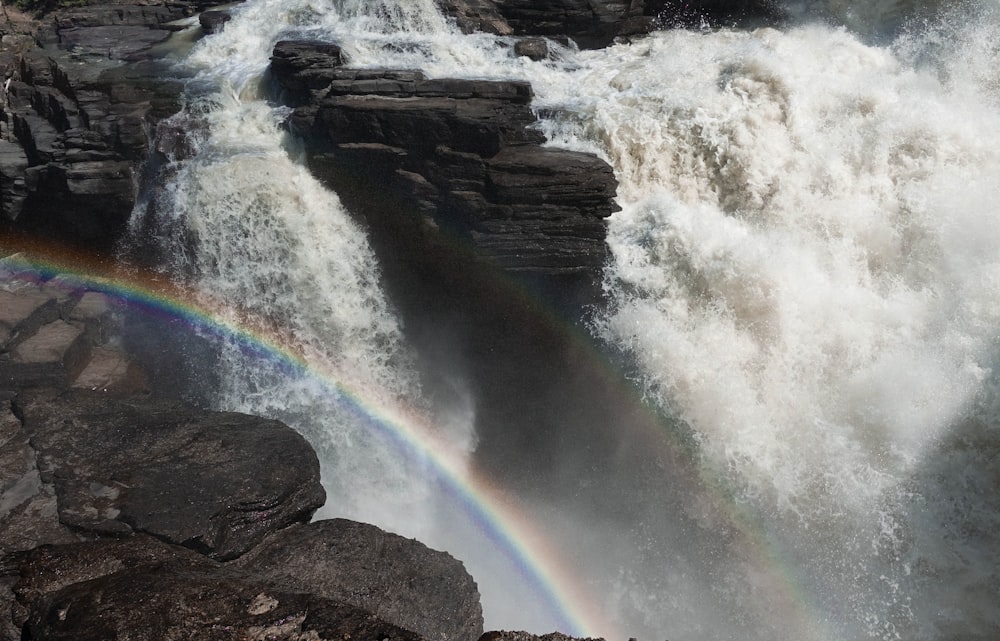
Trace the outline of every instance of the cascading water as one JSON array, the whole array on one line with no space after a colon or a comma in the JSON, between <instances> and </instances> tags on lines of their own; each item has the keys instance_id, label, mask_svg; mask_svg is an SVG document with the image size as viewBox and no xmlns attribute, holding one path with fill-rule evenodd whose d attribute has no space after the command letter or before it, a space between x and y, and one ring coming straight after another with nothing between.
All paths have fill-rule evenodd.
<instances>
[{"instance_id":1,"label":"cascading water","mask_svg":"<svg viewBox=\"0 0 1000 641\"><path fill-rule=\"evenodd\" d=\"M993 369L1000 351L1000 227L993 195L1000 182L1000 13L989 3L942 10L935 2L787 2L788 13L798 21L819 14L851 28L822 23L752 31L666 31L597 52L552 46L556 55L543 63L515 57L499 37L459 35L430 2L259 1L239 6L223 32L202 40L186 62L199 71L184 118L199 123L155 208L158 221L135 226L161 229L172 269L212 297L284 328L314 361L330 364L336 376L385 400L421 406L431 418L450 414L422 400L402 333L378 284L378 267L361 230L299 163L278 125L285 113L261 100L257 85L279 37L337 39L355 66L421 68L431 76L530 78L551 143L597 153L614 165L622 210L611 218L606 286L611 305L593 329L611 348L627 353L648 403L680 423L673 437L690 453L700 484L678 483L667 469L661 479L614 479L620 502L635 504L626 523L551 496L543 509L551 531L574 547L583 580L604 597L603 614L631 636L672 639L991 639L1000 636L997 376ZM251 360L235 346L222 346L221 406L282 418L307 435L321 453L330 514L363 519L452 550L432 483L301 376ZM551 624L466 543L460 553L483 588L487 626L541 630ZM448 432L466 452L474 446L470 405Z\"/></svg>"}]
</instances>

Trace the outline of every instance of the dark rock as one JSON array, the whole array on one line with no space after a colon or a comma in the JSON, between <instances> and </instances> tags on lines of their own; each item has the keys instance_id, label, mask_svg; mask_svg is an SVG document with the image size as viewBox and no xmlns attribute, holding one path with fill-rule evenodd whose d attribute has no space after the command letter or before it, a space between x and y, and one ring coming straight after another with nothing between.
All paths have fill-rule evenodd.
<instances>
[{"instance_id":1,"label":"dark rock","mask_svg":"<svg viewBox=\"0 0 1000 641\"><path fill-rule=\"evenodd\" d=\"M9 400L0 404L0 494L4 498L0 505L0 557L28 550L45 543L62 543L80 540L80 536L59 522L54 488L41 480L35 450L31 447L28 435L12 411Z\"/></svg>"},{"instance_id":2,"label":"dark rock","mask_svg":"<svg viewBox=\"0 0 1000 641\"><path fill-rule=\"evenodd\" d=\"M445 79L428 79L418 72L399 70L356 70L340 68L339 50L310 43L282 42L275 49L271 73L297 107L289 121L290 130L302 137L313 156L312 168L326 177L339 193L352 188L336 176L355 167L366 167L373 189L391 188L409 203L415 217L431 223L421 234L406 234L415 242L436 232L466 242L481 259L507 270L532 275L585 274L595 280L606 258L604 219L617 209L614 200L616 184L611 168L593 155L543 148L544 137L532 126L537 120L530 108L531 86L525 82ZM426 248L413 248L410 255L427 254Z\"/></svg>"},{"instance_id":3,"label":"dark rock","mask_svg":"<svg viewBox=\"0 0 1000 641\"><path fill-rule=\"evenodd\" d=\"M516 55L528 58L537 61L543 60L547 58L549 54L548 42L542 38L522 38L517 41L514 46L514 51Z\"/></svg>"},{"instance_id":4,"label":"dark rock","mask_svg":"<svg viewBox=\"0 0 1000 641\"><path fill-rule=\"evenodd\" d=\"M273 530L307 519L324 501L316 455L297 433L277 422L236 414L199 411L177 402L138 398L114 399L100 393L77 391L59 393L43 390L19 394L15 407L37 456L40 482L54 486L60 522L77 530L100 535L124 535L142 531L222 560L239 556Z\"/></svg>"},{"instance_id":5,"label":"dark rock","mask_svg":"<svg viewBox=\"0 0 1000 641\"><path fill-rule=\"evenodd\" d=\"M575 638L559 632L554 632L542 635L536 635L523 631L490 631L481 636L479 641L605 641L601 638ZM635 641L633 638L628 641Z\"/></svg>"},{"instance_id":6,"label":"dark rock","mask_svg":"<svg viewBox=\"0 0 1000 641\"><path fill-rule=\"evenodd\" d=\"M113 340L118 328L114 316L115 306L110 298L97 292L86 292L55 278L42 285L20 281L0 269L5 281L0 289L0 389L21 389L31 387L79 387L119 392L143 390L144 376L136 364Z\"/></svg>"},{"instance_id":7,"label":"dark rock","mask_svg":"<svg viewBox=\"0 0 1000 641\"><path fill-rule=\"evenodd\" d=\"M321 93L314 95L313 91L325 90L330 86L331 80L339 71L344 62L340 45L319 41L280 41L274 48L270 62L272 73L283 89L283 100L293 106L301 106L321 97Z\"/></svg>"},{"instance_id":8,"label":"dark rock","mask_svg":"<svg viewBox=\"0 0 1000 641\"><path fill-rule=\"evenodd\" d=\"M132 537L56 545L49 544L38 547L25 554L17 564L19 579L12 588L17 602L13 612L13 622L19 630L25 623L32 608L45 596L72 585L96 579L127 570L132 571L152 569L168 564L198 569L211 570L219 568L220 564L186 548L168 544L145 535L137 535Z\"/></svg>"},{"instance_id":9,"label":"dark rock","mask_svg":"<svg viewBox=\"0 0 1000 641\"><path fill-rule=\"evenodd\" d=\"M440 0L438 4L443 12L457 23L460 29L465 33L480 32L502 35L509 35L513 34L513 29L501 13L497 2L490 0Z\"/></svg>"},{"instance_id":10,"label":"dark rock","mask_svg":"<svg viewBox=\"0 0 1000 641\"><path fill-rule=\"evenodd\" d=\"M443 12L452 18L464 32L480 31L505 35L567 36L586 49L604 47L618 37L639 35L659 27L702 27L750 25L780 21L785 16L776 0L697 0L682 2L662 0L438 0Z\"/></svg>"},{"instance_id":11,"label":"dark rock","mask_svg":"<svg viewBox=\"0 0 1000 641\"><path fill-rule=\"evenodd\" d=\"M204 31L209 34L217 33L221 31L226 23L230 21L232 17L228 11L218 10L206 11L199 15L199 23Z\"/></svg>"},{"instance_id":12,"label":"dark rock","mask_svg":"<svg viewBox=\"0 0 1000 641\"><path fill-rule=\"evenodd\" d=\"M587 49L606 46L617 36L646 32L654 23L653 14L647 11L645 0L498 0L491 2L484 0L438 0L445 14L451 16L465 32L480 31L503 34L526 35L568 36Z\"/></svg>"},{"instance_id":13,"label":"dark rock","mask_svg":"<svg viewBox=\"0 0 1000 641\"><path fill-rule=\"evenodd\" d=\"M2 52L8 57L16 50L16 65L1 60L9 69L3 118L12 125L0 133L0 206L6 227L107 252L123 232L135 203L138 172L150 153L149 133L160 119L179 110L180 82L170 77L157 49L178 27L172 22L194 14L200 3L173 2L161 5L93 5L68 9L48 15L37 30L38 47L26 49L16 42Z\"/></svg>"},{"instance_id":14,"label":"dark rock","mask_svg":"<svg viewBox=\"0 0 1000 641\"><path fill-rule=\"evenodd\" d=\"M383 619L437 641L473 641L481 635L483 622L477 586L462 564L446 553L431 550L419 542L385 532L373 526L341 519L336 519L297 526L275 533L234 563L249 573L266 578L290 592L309 591L326 598L345 602L370 611Z\"/></svg>"},{"instance_id":15,"label":"dark rock","mask_svg":"<svg viewBox=\"0 0 1000 641\"><path fill-rule=\"evenodd\" d=\"M387 623L367 612L348 605L306 594L284 592L254 578L174 563L164 563L117 572L88 581L70 585L44 596L34 603L25 626L24 638L36 641L105 641L109 639L183 639L187 641L240 641L248 639L309 639L315 641L419 641L423 637Z\"/></svg>"}]
</instances>

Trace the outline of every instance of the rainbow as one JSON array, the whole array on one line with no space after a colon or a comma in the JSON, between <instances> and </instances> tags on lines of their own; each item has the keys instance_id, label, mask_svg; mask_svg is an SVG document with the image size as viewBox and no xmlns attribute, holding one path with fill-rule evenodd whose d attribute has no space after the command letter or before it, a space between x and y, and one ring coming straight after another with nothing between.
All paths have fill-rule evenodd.
<instances>
[{"instance_id":1,"label":"rainbow","mask_svg":"<svg viewBox=\"0 0 1000 641\"><path fill-rule=\"evenodd\" d=\"M350 386L324 364L309 360L291 336L251 315L207 298L204 293L184 288L160 274L149 273L62 248L54 251L51 245L11 246L4 251L4 240L0 239L0 261L0 280L10 277L43 281L58 277L66 286L102 292L147 314L181 321L202 333L235 343L248 354L276 363L291 375L306 376L317 382L357 419L391 443L407 460L416 461L432 472L447 495L532 589L559 631L577 637L602 636L613 641L625 639L617 624L602 615L606 607L588 591L583 578L570 567L559 548L528 518L516 500L483 475L467 468L464 456L440 438L419 412L373 400L383 395ZM743 552L767 573L763 582L790 630L799 630L802 641L828 641L839 638L834 625L817 607L788 561L790 556L732 496L732 492L711 471L692 463L691 446L676 441L676 436L665 438L659 419L654 417L629 435L661 450L689 481L693 491L706 491L715 511L736 534Z\"/></svg>"},{"instance_id":2,"label":"rainbow","mask_svg":"<svg viewBox=\"0 0 1000 641\"><path fill-rule=\"evenodd\" d=\"M0 241L0 268L0 280L17 279L41 282L56 278L68 288L101 292L130 307L155 316L179 320L205 334L235 343L253 356L277 362L290 373L309 376L323 385L352 414L391 443L403 455L424 465L439 480L439 484L481 533L532 588L561 632L578 637L606 636L610 638L624 638L610 622L600 618L601 607L585 589L583 580L571 570L556 547L532 524L514 500L483 475L470 471L459 453L440 438L416 412L371 401L376 395L346 386L334 372L306 359L299 346L279 330L207 299L202 293L186 289L158 275L146 273L65 249L53 251L51 247L5 247Z\"/></svg>"}]
</instances>

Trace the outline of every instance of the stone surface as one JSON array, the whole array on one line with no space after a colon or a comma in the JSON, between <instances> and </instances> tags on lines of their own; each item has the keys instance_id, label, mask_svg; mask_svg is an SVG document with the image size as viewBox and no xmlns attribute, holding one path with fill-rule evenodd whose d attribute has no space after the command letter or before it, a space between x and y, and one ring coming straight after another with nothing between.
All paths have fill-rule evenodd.
<instances>
[{"instance_id":1,"label":"stone surface","mask_svg":"<svg viewBox=\"0 0 1000 641\"><path fill-rule=\"evenodd\" d=\"M271 68L289 103L297 106L288 123L292 131L302 137L313 156L313 167L333 184L338 193L349 193L358 175L337 179L354 167L365 167L371 190L390 189L409 205L413 218L431 223L423 232L461 240L482 259L510 271L538 274L584 273L596 278L606 259L604 219L617 209L614 199L617 185L610 167L593 155L545 148L542 134L530 126L537 120L530 108L531 86L524 82L445 79L428 79L418 72L399 70L356 70L343 68L338 47L310 42L281 42L276 47ZM412 255L428 254L425 248L414 248ZM419 244L420 234L404 234Z\"/></svg>"},{"instance_id":2,"label":"stone surface","mask_svg":"<svg viewBox=\"0 0 1000 641\"><path fill-rule=\"evenodd\" d=\"M465 32L478 31L502 34L560 36L568 36L587 48L601 47L610 43L616 36L631 35L648 31L654 24L655 8L646 4L657 4L639 0L499 0L491 2L484 0L439 0L439 5Z\"/></svg>"},{"instance_id":3,"label":"stone surface","mask_svg":"<svg viewBox=\"0 0 1000 641\"><path fill-rule=\"evenodd\" d=\"M606 46L616 38L640 35L661 27L693 27L747 25L780 21L784 13L776 0L694 0L683 2L668 0L438 0L439 7L465 32L479 31L505 35L530 35L571 38L584 48L596 48Z\"/></svg>"},{"instance_id":4,"label":"stone surface","mask_svg":"<svg viewBox=\"0 0 1000 641\"><path fill-rule=\"evenodd\" d=\"M231 20L231 14L227 11L204 11L199 16L199 23L204 31L209 34L217 33L222 30L225 24Z\"/></svg>"},{"instance_id":5,"label":"stone surface","mask_svg":"<svg viewBox=\"0 0 1000 641\"><path fill-rule=\"evenodd\" d=\"M554 632L541 635L537 635L522 631L491 631L485 633L478 641L605 641L600 638L595 639L589 638L575 638L559 632Z\"/></svg>"},{"instance_id":6,"label":"stone surface","mask_svg":"<svg viewBox=\"0 0 1000 641\"><path fill-rule=\"evenodd\" d=\"M8 277L0 273L5 279L0 288L0 389L14 389L43 386L64 387L68 385L121 393L143 391L146 385L145 376L132 358L113 342L117 327L112 299L102 293L83 291L78 285L57 276L41 284L22 281L12 275Z\"/></svg>"},{"instance_id":7,"label":"stone surface","mask_svg":"<svg viewBox=\"0 0 1000 641\"><path fill-rule=\"evenodd\" d=\"M351 606L306 594L284 592L253 578L170 563L122 571L85 582L72 584L45 596L34 603L25 626L26 638L36 641L106 641L110 639L157 639L165 641L236 641L277 639L293 641L419 641L423 637L387 623L367 612Z\"/></svg>"},{"instance_id":8,"label":"stone surface","mask_svg":"<svg viewBox=\"0 0 1000 641\"><path fill-rule=\"evenodd\" d=\"M429 549L420 542L382 531L374 526L342 519L333 519L290 528L274 534L235 563L239 567L255 575L264 577L290 591L310 591L326 598L342 601L370 611L386 620L436 641L475 641L482 633L483 621L477 586L462 564L446 553Z\"/></svg>"},{"instance_id":9,"label":"stone surface","mask_svg":"<svg viewBox=\"0 0 1000 641\"><path fill-rule=\"evenodd\" d=\"M0 404L0 558L12 553L29 550L41 544L77 541L79 536L59 522L54 488L48 483L43 482L37 464L36 451L30 446L29 437L12 411L9 400Z\"/></svg>"},{"instance_id":10,"label":"stone surface","mask_svg":"<svg viewBox=\"0 0 1000 641\"><path fill-rule=\"evenodd\" d=\"M1 121L11 124L0 130L0 222L6 228L45 236L94 249L109 250L122 231L135 202L139 173L149 153L149 135L158 120L178 110L181 83L169 72L159 48L178 27L171 22L194 14L203 3L179 2L155 5L100 4L65 9L46 16L37 26L34 46L13 42L0 50L0 63L7 68Z\"/></svg>"},{"instance_id":11,"label":"stone surface","mask_svg":"<svg viewBox=\"0 0 1000 641\"><path fill-rule=\"evenodd\" d=\"M298 434L278 422L243 415L196 410L176 402L140 398L116 399L91 391L56 392L41 390L19 394L15 407L36 452L41 482L54 486L60 522L80 531L117 536L142 531L220 559L236 558L272 531L308 518L324 501L316 455Z\"/></svg>"},{"instance_id":12,"label":"stone surface","mask_svg":"<svg viewBox=\"0 0 1000 641\"><path fill-rule=\"evenodd\" d=\"M210 570L219 568L219 564L202 555L182 547L171 545L144 535L125 538L41 546L29 551L18 564L19 579L13 587L17 603L12 612L13 623L19 629L23 626L36 603L47 595L72 585L89 581L127 570L132 571L151 569L170 563L179 566Z\"/></svg>"}]
</instances>

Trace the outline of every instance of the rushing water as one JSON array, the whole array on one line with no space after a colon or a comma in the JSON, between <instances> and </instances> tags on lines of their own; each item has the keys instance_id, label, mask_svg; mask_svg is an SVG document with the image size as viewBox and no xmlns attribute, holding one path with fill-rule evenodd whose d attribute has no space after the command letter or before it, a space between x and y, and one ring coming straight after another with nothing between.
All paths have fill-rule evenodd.
<instances>
[{"instance_id":1,"label":"rushing water","mask_svg":"<svg viewBox=\"0 0 1000 641\"><path fill-rule=\"evenodd\" d=\"M432 1L341 2L253 0L238 7L222 33L201 40L186 63L199 72L184 119L197 125L155 206L156 224L137 219L135 227L158 228L169 268L212 296L279 325L339 378L389 403L406 403L442 425L461 451L475 447L473 398L440 408L422 398L409 348L378 282L378 267L363 232L332 195L311 179L278 126L286 112L261 100L259 81L275 41L291 37L329 38L342 43L352 65L422 68L428 75L531 79L551 143L600 154L616 169L622 210L609 220L608 312L594 322L594 335L628 356L648 403L681 424L673 438L684 442L704 487L681 486L685 499L635 493L634 523L615 522L576 508L545 514L581 551L580 578L600 597L601 614L625 634L656 639L1000 639L1000 449L996 364L1000 351L1000 18L995 3L787 1L793 22L779 30L666 31L597 52L555 46L552 60L516 59L502 38L460 35L439 16ZM220 406L281 417L304 432L320 450L332 514L364 519L455 551L478 577L489 627L544 629L552 622L468 541L447 535L433 481L332 404L311 382L224 346ZM663 492L677 491L664 471Z\"/></svg>"}]
</instances>

